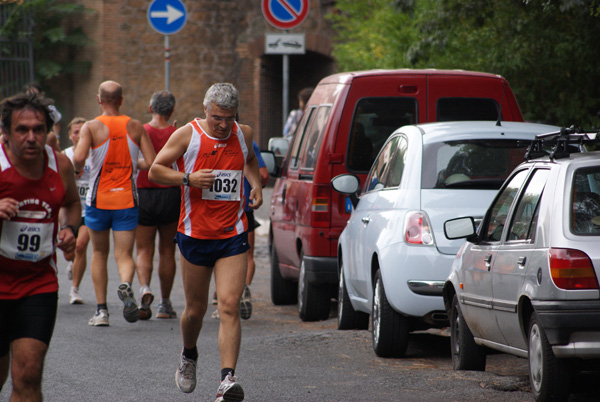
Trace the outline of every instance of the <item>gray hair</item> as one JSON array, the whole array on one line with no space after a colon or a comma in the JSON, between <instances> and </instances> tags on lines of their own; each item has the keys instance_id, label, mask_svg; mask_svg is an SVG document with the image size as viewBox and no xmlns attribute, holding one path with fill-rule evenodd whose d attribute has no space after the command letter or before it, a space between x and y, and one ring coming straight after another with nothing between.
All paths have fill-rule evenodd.
<instances>
[{"instance_id":1,"label":"gray hair","mask_svg":"<svg viewBox=\"0 0 600 402\"><path fill-rule=\"evenodd\" d=\"M203 102L204 106L209 111L213 103L219 107L228 110L237 110L239 105L239 93L233 85L229 83L218 83L211 86L207 91Z\"/></svg>"},{"instance_id":2,"label":"gray hair","mask_svg":"<svg viewBox=\"0 0 600 402\"><path fill-rule=\"evenodd\" d=\"M175 98L171 92L167 91L158 91L153 94L150 101L150 106L152 109L153 113L169 118L173 112L175 105Z\"/></svg>"}]
</instances>

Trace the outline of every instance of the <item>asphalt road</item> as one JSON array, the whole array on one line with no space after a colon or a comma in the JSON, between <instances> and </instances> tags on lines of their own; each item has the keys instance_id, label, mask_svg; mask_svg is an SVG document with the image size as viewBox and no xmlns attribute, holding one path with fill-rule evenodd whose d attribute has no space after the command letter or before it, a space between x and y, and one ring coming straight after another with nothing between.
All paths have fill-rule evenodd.
<instances>
[{"instance_id":1,"label":"asphalt road","mask_svg":"<svg viewBox=\"0 0 600 402\"><path fill-rule=\"evenodd\" d=\"M412 337L407 356L401 359L384 359L374 356L369 331L336 331L335 306L333 302L331 318L322 322L302 323L298 318L295 306L273 306L270 301L269 279L270 269L268 258L266 228L270 190L266 190L267 205L256 214L264 223L258 231L256 252L257 272L252 287L254 311L250 319L242 322L243 333L242 348L236 373L246 392L246 401L358 401L362 402L409 401L534 401L530 393L526 360L500 354L489 356L487 372L456 372L452 370L448 338L429 334L417 334ZM121 315L121 304L117 296L118 277L114 258L109 260L109 284L108 303L110 315L110 327L91 327L86 324L95 311L95 301L89 270L85 275L81 289L86 305L72 305L68 303L69 282L64 271L65 263L60 257L60 295L57 324L47 358L44 376L43 391L46 401L214 401L220 373L217 339L219 321L209 317L216 306L210 306L198 342L199 353L197 389L191 394L183 394L175 387L174 376L182 346L178 320L152 320L127 323ZM174 307L179 314L183 310L184 302L181 280L178 272L172 296ZM7 383L0 394L0 402L9 401L11 383ZM158 275L155 271L151 285L156 293L159 289ZM138 296L139 286L135 278L134 290Z\"/></svg>"}]
</instances>

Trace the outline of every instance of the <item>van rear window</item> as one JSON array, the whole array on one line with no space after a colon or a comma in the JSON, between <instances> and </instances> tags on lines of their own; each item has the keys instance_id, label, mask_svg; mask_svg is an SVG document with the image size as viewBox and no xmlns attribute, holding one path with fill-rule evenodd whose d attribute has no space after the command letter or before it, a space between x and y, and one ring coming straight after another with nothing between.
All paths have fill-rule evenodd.
<instances>
[{"instance_id":1,"label":"van rear window","mask_svg":"<svg viewBox=\"0 0 600 402\"><path fill-rule=\"evenodd\" d=\"M498 104L494 99L488 98L440 98L437 102L437 110L436 117L438 122L449 121L494 121L498 119Z\"/></svg>"},{"instance_id":2,"label":"van rear window","mask_svg":"<svg viewBox=\"0 0 600 402\"><path fill-rule=\"evenodd\" d=\"M348 145L347 157L347 166L349 171L367 173L370 169L377 154L389 136L399 127L417 123L417 99L408 97L376 97L360 99L355 108Z\"/></svg>"}]
</instances>

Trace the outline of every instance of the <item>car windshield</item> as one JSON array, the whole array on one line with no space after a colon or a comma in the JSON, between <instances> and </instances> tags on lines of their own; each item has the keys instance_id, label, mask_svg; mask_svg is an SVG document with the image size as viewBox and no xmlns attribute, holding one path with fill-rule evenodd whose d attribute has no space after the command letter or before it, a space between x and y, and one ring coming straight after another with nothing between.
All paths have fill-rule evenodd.
<instances>
[{"instance_id":1,"label":"car windshield","mask_svg":"<svg viewBox=\"0 0 600 402\"><path fill-rule=\"evenodd\" d=\"M525 152L530 141L519 140L465 139L461 140L431 143L424 146L422 177L422 189L499 189L512 170L522 162Z\"/></svg>"},{"instance_id":2,"label":"car windshield","mask_svg":"<svg viewBox=\"0 0 600 402\"><path fill-rule=\"evenodd\" d=\"M572 212L571 229L574 234L583 235L600 235L600 167L593 167L595 168L578 169L575 173L574 177L571 200Z\"/></svg>"}]
</instances>

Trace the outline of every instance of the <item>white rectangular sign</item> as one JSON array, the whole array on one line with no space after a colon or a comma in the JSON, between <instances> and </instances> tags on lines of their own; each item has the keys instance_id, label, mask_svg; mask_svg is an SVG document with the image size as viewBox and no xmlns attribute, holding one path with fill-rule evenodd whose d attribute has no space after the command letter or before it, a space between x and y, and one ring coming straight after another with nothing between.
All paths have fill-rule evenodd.
<instances>
[{"instance_id":1,"label":"white rectangular sign","mask_svg":"<svg viewBox=\"0 0 600 402\"><path fill-rule=\"evenodd\" d=\"M305 34L271 34L267 33L265 36L265 54L305 54Z\"/></svg>"}]
</instances>

